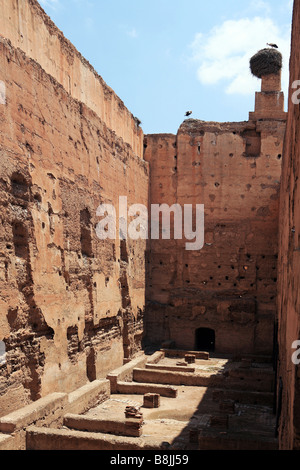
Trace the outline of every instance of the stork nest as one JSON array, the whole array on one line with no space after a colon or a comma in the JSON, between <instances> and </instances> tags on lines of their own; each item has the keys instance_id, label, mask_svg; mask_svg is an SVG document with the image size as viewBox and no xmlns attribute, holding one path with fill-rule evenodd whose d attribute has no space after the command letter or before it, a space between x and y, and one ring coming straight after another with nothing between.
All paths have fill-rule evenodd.
<instances>
[{"instance_id":1,"label":"stork nest","mask_svg":"<svg viewBox=\"0 0 300 470\"><path fill-rule=\"evenodd\" d=\"M273 74L277 74L282 68L282 54L275 49L266 48L257 52L250 60L250 69L252 74L258 78L262 78L262 76Z\"/></svg>"}]
</instances>

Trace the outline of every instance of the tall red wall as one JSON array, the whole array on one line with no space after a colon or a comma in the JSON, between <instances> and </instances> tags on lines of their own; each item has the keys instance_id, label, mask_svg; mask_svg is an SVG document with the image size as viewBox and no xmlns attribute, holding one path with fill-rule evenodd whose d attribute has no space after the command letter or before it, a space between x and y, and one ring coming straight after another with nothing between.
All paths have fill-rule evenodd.
<instances>
[{"instance_id":1,"label":"tall red wall","mask_svg":"<svg viewBox=\"0 0 300 470\"><path fill-rule=\"evenodd\" d=\"M9 39L14 47L19 48L29 57L36 61L45 71L55 78L71 96L85 104L103 120L109 128L113 129L119 137L129 144L137 155L142 156L143 148L143 134L134 117L121 100L89 63L76 49L51 20L42 9L37 0L1 0L0 35Z\"/></svg>"},{"instance_id":2,"label":"tall red wall","mask_svg":"<svg viewBox=\"0 0 300 470\"><path fill-rule=\"evenodd\" d=\"M146 342L160 344L166 340L173 340L178 348L196 348L195 333L198 328L213 328L216 334L216 352L273 354L273 325L278 321L279 375L283 383L282 410L280 432L282 447L297 447L298 393L298 371L291 361L291 342L299 337L298 255L299 251L298 122L299 106L290 106L284 155L282 159L286 116L282 109L284 96L279 92L280 77L263 80L261 92L256 94L256 108L247 121L239 123L209 123L191 119L181 125L176 135L144 135L135 118L111 89L55 26L35 0L3 0L0 25L0 199L2 206L0 234L0 340L6 347L6 363L0 363L0 416L53 391L70 391L107 373L141 350L144 332ZM180 204L203 204L205 208L205 243L200 251L185 250L186 240L98 240L95 229L99 220L95 212L100 203L110 203L117 207L119 196L128 196L128 204ZM298 45L299 3L295 4L291 79L298 79L299 61ZM280 227L278 318L276 313L278 237ZM280 223L278 227L280 181L282 160L284 164L281 192Z\"/></svg>"},{"instance_id":3,"label":"tall red wall","mask_svg":"<svg viewBox=\"0 0 300 470\"><path fill-rule=\"evenodd\" d=\"M289 108L283 158L280 213L279 224L280 229L279 248L279 273L278 296L278 347L279 351L278 372L278 412L280 416L279 427L279 439L281 449L300 449L300 373L298 364L300 355L297 351L300 346L292 347L294 342L300 340L300 298L299 294L300 278L300 149L299 143L300 139L299 118L300 120L299 102L292 103L292 95L296 93L295 98L299 100L299 83L294 89L293 84L295 80L299 80L300 62L299 52L300 48L300 0L295 0L294 4L291 57L290 62L290 75ZM294 352L296 364L292 359Z\"/></svg>"},{"instance_id":4,"label":"tall red wall","mask_svg":"<svg viewBox=\"0 0 300 470\"><path fill-rule=\"evenodd\" d=\"M119 196L127 196L129 205L138 202L148 205L148 164L89 107L71 96L65 88L20 49L15 49L8 40L0 39L0 68L3 94L0 106L0 195L1 205L0 250L0 341L4 341L6 349L6 364L0 365L0 416L53 391L71 391L91 380L106 376L107 372L123 364L124 357L131 357L140 350L143 331L143 317L145 301L145 241L99 240L95 230L100 218L95 214L100 203L111 203L117 210Z\"/></svg>"},{"instance_id":5,"label":"tall red wall","mask_svg":"<svg viewBox=\"0 0 300 470\"><path fill-rule=\"evenodd\" d=\"M167 340L174 341L177 347L190 349L197 348L195 341L195 331L199 328L210 328L215 330L215 352L272 354L273 334L276 306L278 237L278 204L280 181L282 147L285 125L285 121L267 119L237 123L210 123L189 119L184 122L176 135L146 135L145 158L150 164L150 204L194 204L205 204L205 245L200 251L187 251L185 247L186 240L150 240L147 279L147 297L146 334L148 339L157 343Z\"/></svg>"}]
</instances>

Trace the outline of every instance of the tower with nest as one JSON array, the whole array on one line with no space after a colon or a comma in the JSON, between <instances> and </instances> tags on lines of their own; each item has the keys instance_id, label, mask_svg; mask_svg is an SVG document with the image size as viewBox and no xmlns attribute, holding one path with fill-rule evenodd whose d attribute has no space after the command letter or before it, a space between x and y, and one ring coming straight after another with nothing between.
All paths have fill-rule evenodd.
<instances>
[{"instance_id":1,"label":"tower with nest","mask_svg":"<svg viewBox=\"0 0 300 470\"><path fill-rule=\"evenodd\" d=\"M279 120L286 120L286 113L284 110L284 94L281 90L282 57L282 54L277 49L271 48L266 48L257 52L250 60L250 70L253 76L261 79L261 92L256 92L255 99L255 111L249 113L249 120L253 121L274 119Z\"/></svg>"}]
</instances>

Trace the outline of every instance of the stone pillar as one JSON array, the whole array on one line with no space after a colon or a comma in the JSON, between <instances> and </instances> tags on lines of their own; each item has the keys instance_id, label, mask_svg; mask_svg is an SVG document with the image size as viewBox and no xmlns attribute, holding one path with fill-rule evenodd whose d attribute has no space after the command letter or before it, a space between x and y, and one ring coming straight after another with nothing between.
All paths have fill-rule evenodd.
<instances>
[{"instance_id":1,"label":"stone pillar","mask_svg":"<svg viewBox=\"0 0 300 470\"><path fill-rule=\"evenodd\" d=\"M281 53L279 51L272 49L263 49L250 59L250 66L252 74L261 80L261 91L255 93L255 111L249 113L249 120L253 121L271 119L281 120L286 120L287 114L284 110L284 94L281 90L281 81L282 59Z\"/></svg>"}]
</instances>

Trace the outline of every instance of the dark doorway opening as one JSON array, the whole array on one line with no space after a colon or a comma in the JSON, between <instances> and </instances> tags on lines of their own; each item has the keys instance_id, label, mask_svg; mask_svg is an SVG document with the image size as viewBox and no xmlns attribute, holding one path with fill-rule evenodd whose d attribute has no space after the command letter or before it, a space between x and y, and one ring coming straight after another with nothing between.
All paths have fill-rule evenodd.
<instances>
[{"instance_id":1,"label":"dark doorway opening","mask_svg":"<svg viewBox=\"0 0 300 470\"><path fill-rule=\"evenodd\" d=\"M215 349L215 332L213 329L207 328L200 328L196 330L195 335L195 346L196 350L209 352L213 352Z\"/></svg>"}]
</instances>

